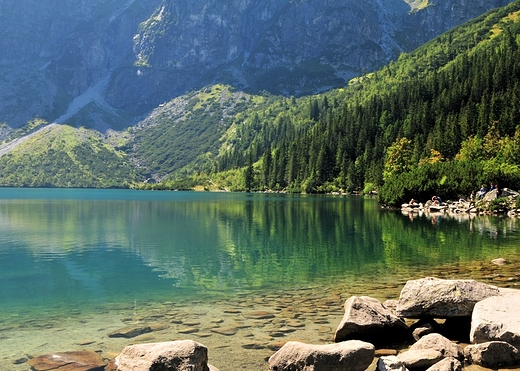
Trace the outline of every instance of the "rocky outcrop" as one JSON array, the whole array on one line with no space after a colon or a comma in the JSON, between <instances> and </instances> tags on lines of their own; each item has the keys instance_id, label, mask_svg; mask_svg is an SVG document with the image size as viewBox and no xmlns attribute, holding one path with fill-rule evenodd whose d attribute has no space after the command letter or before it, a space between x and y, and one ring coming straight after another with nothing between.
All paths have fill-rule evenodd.
<instances>
[{"instance_id":1,"label":"rocky outcrop","mask_svg":"<svg viewBox=\"0 0 520 371\"><path fill-rule=\"evenodd\" d=\"M471 316L474 307L476 303L489 297L499 295L499 291L497 287L472 280L445 280L430 277L421 279L408 281L401 292L397 308L397 316L404 318L420 318L425 317L446 318Z\"/></svg>"},{"instance_id":2,"label":"rocky outcrop","mask_svg":"<svg viewBox=\"0 0 520 371\"><path fill-rule=\"evenodd\" d=\"M409 340L411 336L411 331L406 324L391 311L383 306L379 300L364 296L361 297L353 296L344 303L345 312L344 316L335 333L335 341L337 342L354 339L366 341L376 345L396 343L405 340Z\"/></svg>"},{"instance_id":3,"label":"rocky outcrop","mask_svg":"<svg viewBox=\"0 0 520 371\"><path fill-rule=\"evenodd\" d=\"M354 340L334 344L320 345L314 345L291 341L287 343L279 350L274 355L269 358L269 368L274 371L343 371L348 369L350 371L363 371L370 365L374 358L375 350L373 345L365 342Z\"/></svg>"},{"instance_id":4,"label":"rocky outcrop","mask_svg":"<svg viewBox=\"0 0 520 371\"><path fill-rule=\"evenodd\" d=\"M160 343L140 344L129 346L123 349L123 350L116 359L117 371L145 371L164 370L187 371L209 371L208 360L208 350L204 345L190 340L182 340Z\"/></svg>"}]
</instances>

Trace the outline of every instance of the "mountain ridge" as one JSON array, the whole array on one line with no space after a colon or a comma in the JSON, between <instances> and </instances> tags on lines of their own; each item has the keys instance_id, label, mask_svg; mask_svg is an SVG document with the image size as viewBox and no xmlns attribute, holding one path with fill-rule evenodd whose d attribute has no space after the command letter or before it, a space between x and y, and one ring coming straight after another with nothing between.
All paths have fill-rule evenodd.
<instances>
[{"instance_id":1,"label":"mountain ridge","mask_svg":"<svg viewBox=\"0 0 520 371\"><path fill-rule=\"evenodd\" d=\"M357 2L332 0L316 1L233 0L226 6L214 0L181 1L163 0L126 1L122 3L116 0L81 2L58 0L50 8L47 2L4 0L0 17L0 48L5 51L0 59L2 82L0 89L0 121L15 129L38 116L51 122L68 120L69 124L105 131L109 128L118 129L130 126L159 105L187 92L217 83L226 83L253 93L266 90L272 93L298 96L341 86L350 78L374 69L394 58L403 50L409 51L438 34L493 7L507 4L507 0L457 2L461 14L451 11L455 0L441 0L417 3L403 0ZM93 87L101 79L108 79L97 105L91 105L79 115L65 116L74 100Z\"/></svg>"}]
</instances>

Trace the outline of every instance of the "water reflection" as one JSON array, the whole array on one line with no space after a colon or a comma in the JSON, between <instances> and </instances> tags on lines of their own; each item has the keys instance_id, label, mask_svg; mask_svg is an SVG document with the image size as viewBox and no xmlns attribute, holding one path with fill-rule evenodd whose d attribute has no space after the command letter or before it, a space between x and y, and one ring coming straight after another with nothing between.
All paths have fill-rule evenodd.
<instances>
[{"instance_id":1,"label":"water reflection","mask_svg":"<svg viewBox=\"0 0 520 371\"><path fill-rule=\"evenodd\" d=\"M490 260L499 256L516 260L519 245L518 220L486 216L475 217L416 214L412 216L380 210L376 200L344 197L236 194L209 194L112 191L89 191L87 199L69 190L62 200L56 190L47 190L48 199L25 197L22 189L19 196L0 201L0 226L2 230L0 250L0 302L15 305L46 305L51 302L87 303L121 299L127 301L142 297L170 300L194 295L223 293L227 295L253 289L276 290L330 282L388 281L427 274L434 267L455 262Z\"/></svg>"}]
</instances>

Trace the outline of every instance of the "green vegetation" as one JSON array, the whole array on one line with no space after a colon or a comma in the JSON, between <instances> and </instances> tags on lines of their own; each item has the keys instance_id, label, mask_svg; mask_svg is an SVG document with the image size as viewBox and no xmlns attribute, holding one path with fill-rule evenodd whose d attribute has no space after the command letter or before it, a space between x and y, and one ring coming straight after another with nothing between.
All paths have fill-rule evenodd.
<instances>
[{"instance_id":1,"label":"green vegetation","mask_svg":"<svg viewBox=\"0 0 520 371\"><path fill-rule=\"evenodd\" d=\"M517 126L520 121L520 25L517 21L520 3L516 2L500 10L490 13L429 43L415 52L401 57L380 71L355 80L345 90L337 90L318 96L293 100L283 98L274 100L270 105L244 111L223 136L226 140L214 162L213 173L242 168L242 178L249 160L255 163L254 179L247 181L257 189L283 190L291 192L362 191L367 183L379 188L382 202L395 205L411 196L429 198L434 194L452 197L467 195L481 183L497 182L503 187L518 189L520 185L518 149L520 133Z\"/></svg>"},{"instance_id":2,"label":"green vegetation","mask_svg":"<svg viewBox=\"0 0 520 371\"><path fill-rule=\"evenodd\" d=\"M403 55L379 71L354 79L345 88L301 98L246 94L224 85L211 86L164 103L134 128L106 138L89 130L68 127L39 129L47 122L35 120L11 134L7 141L37 132L9 154L0 158L0 185L21 186L141 187L147 189L181 189L251 191L262 190L315 193L344 192L378 192L382 203L395 206L411 198L428 199L435 194L447 199L468 195L482 184L498 183L500 187L520 189L520 2L513 2L508 6L491 12L441 36L412 53ZM302 67L320 74L328 74L316 62ZM79 120L87 122L96 107L88 107ZM140 183L145 172L147 178L160 179L159 183ZM141 26L156 33L152 19ZM426 1L412 1L413 7L428 6Z\"/></svg>"},{"instance_id":3,"label":"green vegetation","mask_svg":"<svg viewBox=\"0 0 520 371\"><path fill-rule=\"evenodd\" d=\"M0 158L0 186L33 187L96 187L100 188L117 187L128 187L140 179L124 154L117 152L103 142L93 131L82 128L76 129L68 126L50 125L37 132L32 136L28 137L12 151ZM47 124L41 121L41 125Z\"/></svg>"}]
</instances>

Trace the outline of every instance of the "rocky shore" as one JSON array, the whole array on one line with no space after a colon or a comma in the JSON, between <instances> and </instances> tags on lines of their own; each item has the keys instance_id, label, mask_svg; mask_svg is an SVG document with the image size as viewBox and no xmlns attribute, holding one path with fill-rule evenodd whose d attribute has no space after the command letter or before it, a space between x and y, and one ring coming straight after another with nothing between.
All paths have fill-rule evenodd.
<instances>
[{"instance_id":1,"label":"rocky shore","mask_svg":"<svg viewBox=\"0 0 520 371\"><path fill-rule=\"evenodd\" d=\"M369 296L352 296L344 301L344 314L334 333L330 333L331 342L323 344L299 341L280 342L279 347L273 347L264 369L276 371L345 371L395 371L457 371L469 366L496 369L506 367L520 367L520 290L501 288L471 279L441 279L428 277L421 279L407 281L397 298L382 302ZM182 340L137 343L127 346L113 359L104 358L94 351L79 351L47 354L29 359L27 363L32 370L89 371L174 371L217 371L210 363L211 353L219 350L210 348L197 341L187 339ZM109 337L133 337L161 329L143 325L123 328L110 333ZM257 310L246 314L258 322L271 321L275 315L267 311ZM288 320L279 324L278 331L283 334L291 333L291 325L300 326L299 320ZM215 326L210 331L225 331L223 327ZM237 329L228 328L229 336L233 336Z\"/></svg>"}]
</instances>

